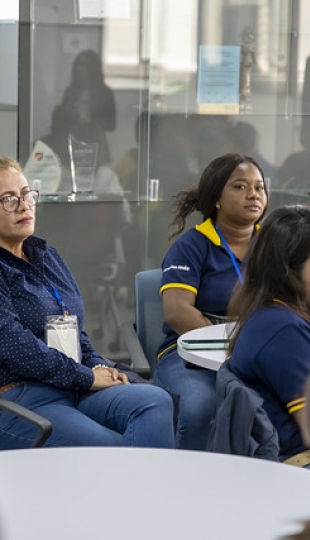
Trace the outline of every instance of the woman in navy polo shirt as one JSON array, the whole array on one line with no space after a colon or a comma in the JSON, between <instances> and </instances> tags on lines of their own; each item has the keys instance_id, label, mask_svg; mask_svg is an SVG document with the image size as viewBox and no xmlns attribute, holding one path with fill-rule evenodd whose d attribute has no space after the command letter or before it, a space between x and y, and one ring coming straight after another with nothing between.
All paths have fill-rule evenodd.
<instances>
[{"instance_id":1,"label":"woman in navy polo shirt","mask_svg":"<svg viewBox=\"0 0 310 540\"><path fill-rule=\"evenodd\" d=\"M277 208L266 219L256 240L248 260L243 287L234 293L228 310L238 315L238 323L230 345L230 369L247 384L256 390L264 400L263 406L278 433L280 445L280 459L284 461L295 456L290 462L304 466L310 465L310 452L306 451L301 431L306 423L305 410L306 382L310 374L310 206L295 205Z\"/></svg>"},{"instance_id":2,"label":"woman in navy polo shirt","mask_svg":"<svg viewBox=\"0 0 310 540\"><path fill-rule=\"evenodd\" d=\"M19 164L8 158L0 158L0 394L48 418L52 423L53 431L45 446L113 446L174 447L173 412L172 400L168 393L149 384L133 384L142 381L133 372L102 357L93 347L87 335L83 330L84 316L84 306L76 283L70 271L56 250L43 239L33 236L35 220L35 207L38 201L38 191L31 190ZM21 448L28 447L36 436L35 429L16 417L0 412L0 449Z\"/></svg>"},{"instance_id":3,"label":"woman in navy polo shirt","mask_svg":"<svg viewBox=\"0 0 310 540\"><path fill-rule=\"evenodd\" d=\"M154 382L171 393L178 402L178 414L176 438L176 448L205 450L209 429L209 424L215 413L215 372L207 369L188 369L178 354L176 346L178 336L193 329L221 322L226 315L227 306L233 289L237 281L242 279L242 271L255 230L266 209L267 203L267 194L263 171L256 161L250 157L234 153L230 153L217 158L210 163L202 174L198 187L193 187L179 193L176 198L176 214L172 223L177 229L171 238L183 232L187 218L194 210L202 214L202 223L179 236L170 247L162 265L163 273L161 292L163 296L164 314L164 332L166 336L158 351L159 362L154 378Z\"/></svg>"}]
</instances>

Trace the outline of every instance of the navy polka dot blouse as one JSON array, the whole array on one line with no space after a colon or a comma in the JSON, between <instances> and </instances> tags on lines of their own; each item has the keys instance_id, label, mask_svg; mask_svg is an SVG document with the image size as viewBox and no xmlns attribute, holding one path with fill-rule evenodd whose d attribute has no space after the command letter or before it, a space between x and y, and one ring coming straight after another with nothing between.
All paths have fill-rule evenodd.
<instances>
[{"instance_id":1,"label":"navy polka dot blouse","mask_svg":"<svg viewBox=\"0 0 310 540\"><path fill-rule=\"evenodd\" d=\"M18 258L0 246L0 386L17 381L35 380L61 388L71 390L88 391L93 381L92 367L97 364L106 362L92 346L88 337L83 330L84 316L84 306L75 279L55 248L49 246L45 240L32 236L23 243L23 249L29 259L30 263ZM46 316L62 313L61 305L52 292L52 287L57 289L70 314L77 315L79 327L82 358L81 365L55 349L47 347L44 340L44 331Z\"/></svg>"}]
</instances>

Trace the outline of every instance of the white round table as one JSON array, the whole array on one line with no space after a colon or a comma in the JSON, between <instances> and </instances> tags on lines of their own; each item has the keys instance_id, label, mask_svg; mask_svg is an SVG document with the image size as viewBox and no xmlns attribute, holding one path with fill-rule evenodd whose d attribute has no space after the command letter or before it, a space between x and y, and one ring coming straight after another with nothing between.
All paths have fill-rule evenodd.
<instances>
[{"instance_id":1,"label":"white round table","mask_svg":"<svg viewBox=\"0 0 310 540\"><path fill-rule=\"evenodd\" d=\"M233 327L233 323L222 324L207 326L186 332L178 338L177 345L178 354L186 361L190 363L198 366L216 371L218 370L227 357L227 350L215 350L193 349L189 349L182 347L182 339L202 339L206 340L219 339L224 339L228 337L230 332Z\"/></svg>"},{"instance_id":2,"label":"white round table","mask_svg":"<svg viewBox=\"0 0 310 540\"><path fill-rule=\"evenodd\" d=\"M243 540L279 540L280 536L301 529L301 520L310 518L310 471L287 465L240 457L188 451L127 448L59 448L47 449L0 451L0 540Z\"/></svg>"}]
</instances>

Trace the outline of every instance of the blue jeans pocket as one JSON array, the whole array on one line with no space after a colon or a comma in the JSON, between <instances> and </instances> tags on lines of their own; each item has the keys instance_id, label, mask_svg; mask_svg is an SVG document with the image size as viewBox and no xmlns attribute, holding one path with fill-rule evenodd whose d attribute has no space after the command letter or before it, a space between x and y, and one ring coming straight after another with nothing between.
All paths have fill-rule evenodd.
<instances>
[{"instance_id":1,"label":"blue jeans pocket","mask_svg":"<svg viewBox=\"0 0 310 540\"><path fill-rule=\"evenodd\" d=\"M27 383L21 383L21 384L17 386L7 390L5 392L1 393L0 392L0 397L19 404L26 391L27 387Z\"/></svg>"}]
</instances>

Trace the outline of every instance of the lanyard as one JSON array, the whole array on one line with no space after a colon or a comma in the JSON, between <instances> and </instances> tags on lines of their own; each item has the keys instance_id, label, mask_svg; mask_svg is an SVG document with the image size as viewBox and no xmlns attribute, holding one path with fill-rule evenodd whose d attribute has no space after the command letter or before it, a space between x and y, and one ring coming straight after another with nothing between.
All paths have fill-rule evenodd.
<instances>
[{"instance_id":1,"label":"lanyard","mask_svg":"<svg viewBox=\"0 0 310 540\"><path fill-rule=\"evenodd\" d=\"M51 285L51 286L44 285L47 290L52 294L57 301L62 311L62 315L65 317L69 315L69 312L61 297L60 293L57 288Z\"/></svg>"},{"instance_id":2,"label":"lanyard","mask_svg":"<svg viewBox=\"0 0 310 540\"><path fill-rule=\"evenodd\" d=\"M62 311L62 315L65 317L69 315L69 312L61 297L60 293L57 288L52 285L43 283L43 284L47 290L56 300ZM5 264L9 266L10 266L9 263L2 258L0 258L1 261ZM37 281L37 283L40 283L40 280L33 276L31 277ZM47 281L45 277L43 276L42 275L43 280L42 280L44 283L44 280Z\"/></svg>"},{"instance_id":3,"label":"lanyard","mask_svg":"<svg viewBox=\"0 0 310 540\"><path fill-rule=\"evenodd\" d=\"M243 282L243 277L240 270L239 266L237 262L234 254L230 248L226 240L217 225L215 228L220 238L222 243L226 250L229 255L235 270L239 280L242 285Z\"/></svg>"}]
</instances>

